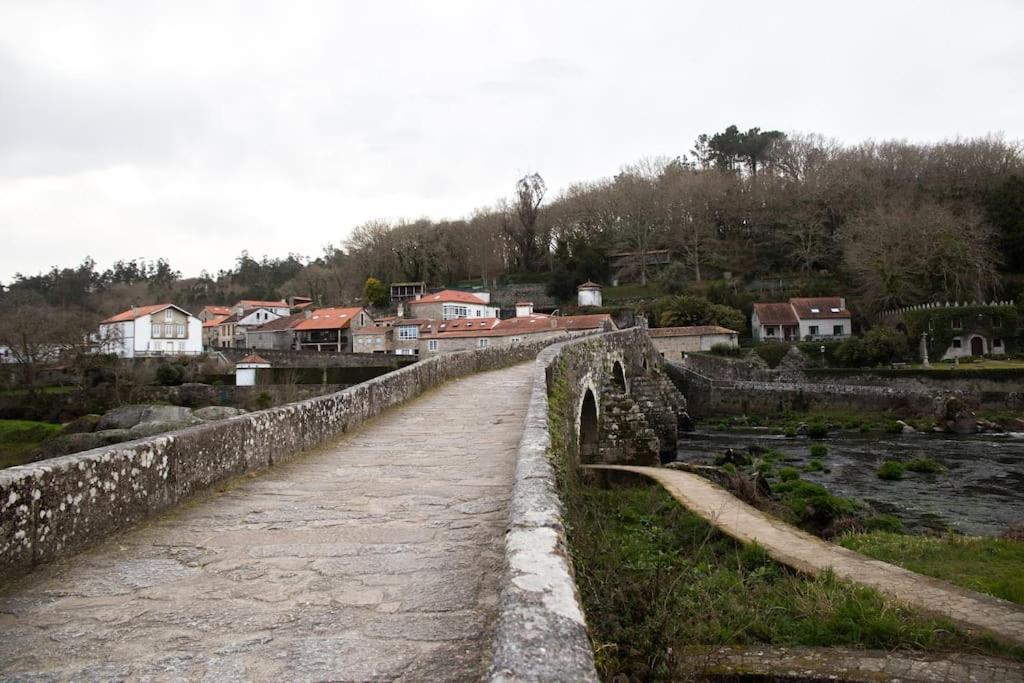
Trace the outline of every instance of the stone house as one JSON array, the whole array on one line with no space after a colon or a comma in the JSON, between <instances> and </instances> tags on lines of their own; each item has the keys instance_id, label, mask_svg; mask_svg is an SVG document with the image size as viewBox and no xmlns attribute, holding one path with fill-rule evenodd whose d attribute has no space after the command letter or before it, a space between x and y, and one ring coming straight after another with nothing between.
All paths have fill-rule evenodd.
<instances>
[{"instance_id":1,"label":"stone house","mask_svg":"<svg viewBox=\"0 0 1024 683\"><path fill-rule=\"evenodd\" d=\"M445 290L440 292L425 294L416 299L407 301L402 304L404 316L413 319L448 320L463 318L499 318L499 309L490 305L490 297L488 293L472 293L455 290Z\"/></svg>"},{"instance_id":2,"label":"stone house","mask_svg":"<svg viewBox=\"0 0 1024 683\"><path fill-rule=\"evenodd\" d=\"M353 330L374 325L373 320L362 307L343 308L333 307L313 310L306 309L303 313L304 319L296 323L293 328L296 334L296 347L301 350L321 350L343 352L352 352L354 348L352 337Z\"/></svg>"},{"instance_id":3,"label":"stone house","mask_svg":"<svg viewBox=\"0 0 1024 683\"><path fill-rule=\"evenodd\" d=\"M616 330L616 326L608 314L602 314L558 317L539 314L533 314L505 320L495 318L481 319L464 319L444 321L430 321L420 327L420 357L455 351L486 348L498 346L513 346L527 340L532 341L578 333Z\"/></svg>"},{"instance_id":4,"label":"stone house","mask_svg":"<svg viewBox=\"0 0 1024 683\"><path fill-rule=\"evenodd\" d=\"M680 360L688 353L704 351L710 351L713 346L723 344L732 347L738 347L738 333L733 330L719 326L684 326L680 327L654 328L647 330L654 346L663 358L674 360Z\"/></svg>"},{"instance_id":5,"label":"stone house","mask_svg":"<svg viewBox=\"0 0 1024 683\"><path fill-rule=\"evenodd\" d=\"M291 350L296 348L296 335L295 326L307 318L302 311L288 316L277 318L257 327L245 330L245 348L268 350Z\"/></svg>"}]
</instances>

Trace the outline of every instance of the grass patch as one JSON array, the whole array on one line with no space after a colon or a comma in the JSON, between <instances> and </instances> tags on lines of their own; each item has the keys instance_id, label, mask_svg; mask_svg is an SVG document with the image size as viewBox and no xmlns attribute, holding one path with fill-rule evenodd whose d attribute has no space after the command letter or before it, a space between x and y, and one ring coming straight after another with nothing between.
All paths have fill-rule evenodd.
<instances>
[{"instance_id":1,"label":"grass patch","mask_svg":"<svg viewBox=\"0 0 1024 683\"><path fill-rule=\"evenodd\" d=\"M828 450L827 445L819 443L811 444L810 451L810 455L814 458L822 458L827 456Z\"/></svg>"},{"instance_id":2,"label":"grass patch","mask_svg":"<svg viewBox=\"0 0 1024 683\"><path fill-rule=\"evenodd\" d=\"M869 533L851 535L841 539L841 545L874 558L904 567L909 570L944 580L966 588L1024 605L1024 543L1002 539L957 536L927 537L878 531Z\"/></svg>"},{"instance_id":3,"label":"grass patch","mask_svg":"<svg viewBox=\"0 0 1024 683\"><path fill-rule=\"evenodd\" d=\"M603 680L688 680L693 661L686 654L695 646L846 646L883 649L950 650L1007 653L989 640L971 639L946 621L923 616L868 589L854 586L827 573L811 580L771 561L758 546L741 546L683 509L657 485L607 490L579 485L569 506L569 533L577 581L590 628L598 668Z\"/></svg>"},{"instance_id":4,"label":"grass patch","mask_svg":"<svg viewBox=\"0 0 1024 683\"><path fill-rule=\"evenodd\" d=\"M830 410L826 411L792 412L772 415L714 416L705 416L703 420L735 428L754 427L766 428L775 433L796 437L798 425L805 424L810 438L824 438L830 431L839 430L870 432L902 432L902 427L895 424L897 419L901 419L920 431L929 431L934 424L933 418L914 418L898 415L890 411L881 411L873 413L861 411Z\"/></svg>"},{"instance_id":5,"label":"grass patch","mask_svg":"<svg viewBox=\"0 0 1024 683\"><path fill-rule=\"evenodd\" d=\"M905 465L905 470L917 473L940 473L945 471L945 467L938 463L926 457L913 459Z\"/></svg>"},{"instance_id":6,"label":"grass patch","mask_svg":"<svg viewBox=\"0 0 1024 683\"><path fill-rule=\"evenodd\" d=\"M59 433L63 427L59 424L22 420L0 420L0 468L10 467L23 464L43 441Z\"/></svg>"},{"instance_id":7,"label":"grass patch","mask_svg":"<svg viewBox=\"0 0 1024 683\"><path fill-rule=\"evenodd\" d=\"M623 302L656 299L664 294L662 287L658 284L650 281L647 285L636 284L632 284L617 286L612 286L603 288L603 301L606 305Z\"/></svg>"},{"instance_id":8,"label":"grass patch","mask_svg":"<svg viewBox=\"0 0 1024 683\"><path fill-rule=\"evenodd\" d=\"M876 474L879 479L890 481L895 481L903 478L905 467L902 463L894 460L887 460L877 469Z\"/></svg>"}]
</instances>

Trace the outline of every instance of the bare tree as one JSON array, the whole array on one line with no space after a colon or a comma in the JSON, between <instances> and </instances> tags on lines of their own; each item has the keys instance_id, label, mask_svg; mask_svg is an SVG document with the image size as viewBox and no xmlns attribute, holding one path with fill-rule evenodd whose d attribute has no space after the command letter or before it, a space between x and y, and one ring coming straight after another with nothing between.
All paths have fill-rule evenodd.
<instances>
[{"instance_id":1,"label":"bare tree","mask_svg":"<svg viewBox=\"0 0 1024 683\"><path fill-rule=\"evenodd\" d=\"M546 186L542 177L537 172L520 178L516 185L515 201L513 206L514 216L506 215L504 223L504 232L516 251L516 261L519 269L528 271L535 267L538 254L538 222L540 210L546 191Z\"/></svg>"}]
</instances>

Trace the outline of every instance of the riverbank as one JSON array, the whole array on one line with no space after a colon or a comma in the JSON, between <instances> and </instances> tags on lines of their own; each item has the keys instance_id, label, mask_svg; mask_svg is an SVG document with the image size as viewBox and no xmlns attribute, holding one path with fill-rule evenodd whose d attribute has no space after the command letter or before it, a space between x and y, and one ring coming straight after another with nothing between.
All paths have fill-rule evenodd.
<instances>
[{"instance_id":1,"label":"riverbank","mask_svg":"<svg viewBox=\"0 0 1024 683\"><path fill-rule=\"evenodd\" d=\"M62 431L62 425L45 422L22 420L8 420L0 419L0 469L23 464L32 460L35 456L41 443L58 434Z\"/></svg>"},{"instance_id":2,"label":"riverbank","mask_svg":"<svg viewBox=\"0 0 1024 683\"><path fill-rule=\"evenodd\" d=\"M657 485L642 485L605 489L580 484L568 507L568 525L576 575L593 640L599 670L606 681L622 675L628 680L669 679L693 676L694 647L710 649L730 645L754 645L876 648L996 654L1024 659L1024 652L1009 650L986 639L971 638L946 621L923 616L868 589L856 587L827 572L813 579L772 562L760 547L738 545L684 509Z\"/></svg>"}]
</instances>

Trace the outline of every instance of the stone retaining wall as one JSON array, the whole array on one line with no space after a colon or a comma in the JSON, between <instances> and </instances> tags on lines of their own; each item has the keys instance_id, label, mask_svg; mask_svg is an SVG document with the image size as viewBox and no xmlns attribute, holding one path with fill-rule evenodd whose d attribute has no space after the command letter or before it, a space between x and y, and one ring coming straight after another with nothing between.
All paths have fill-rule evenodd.
<instances>
[{"instance_id":1,"label":"stone retaining wall","mask_svg":"<svg viewBox=\"0 0 1024 683\"><path fill-rule=\"evenodd\" d=\"M431 388L464 375L515 364L535 357L546 344L541 342L434 357L333 394L149 438L0 470L0 577L8 578L28 572L36 565L62 558L240 475L273 465L356 427L368 419Z\"/></svg>"}]
</instances>

